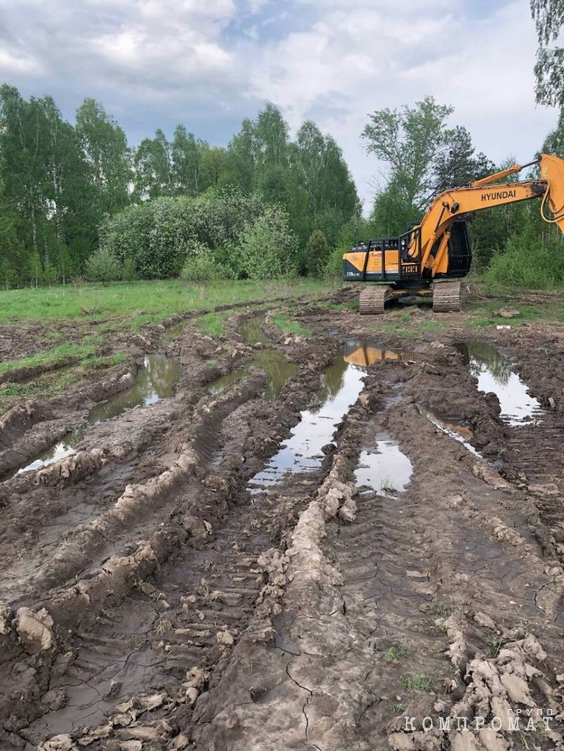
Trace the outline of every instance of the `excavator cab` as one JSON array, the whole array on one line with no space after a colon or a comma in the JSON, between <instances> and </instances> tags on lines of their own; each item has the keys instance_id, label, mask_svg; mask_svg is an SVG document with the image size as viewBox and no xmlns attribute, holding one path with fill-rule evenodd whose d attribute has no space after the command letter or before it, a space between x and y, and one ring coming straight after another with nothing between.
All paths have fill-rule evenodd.
<instances>
[{"instance_id":1,"label":"excavator cab","mask_svg":"<svg viewBox=\"0 0 564 751\"><path fill-rule=\"evenodd\" d=\"M381 238L358 243L351 251L343 256L343 281L380 282L414 282L425 276L421 269L421 253L411 254L413 247L418 248L417 238L420 233L420 225L413 225L405 234L394 238ZM438 274L435 278L463 277L470 271L472 257L471 246L466 222L463 218L453 223L448 240L448 266L443 272ZM431 251L431 256L435 256L440 246L440 238Z\"/></svg>"}]
</instances>

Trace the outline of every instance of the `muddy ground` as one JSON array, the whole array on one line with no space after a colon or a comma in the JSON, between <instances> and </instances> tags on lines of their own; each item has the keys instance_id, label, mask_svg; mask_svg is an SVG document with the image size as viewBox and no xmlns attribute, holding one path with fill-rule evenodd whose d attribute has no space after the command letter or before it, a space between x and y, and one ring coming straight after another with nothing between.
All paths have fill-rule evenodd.
<instances>
[{"instance_id":1,"label":"muddy ground","mask_svg":"<svg viewBox=\"0 0 564 751\"><path fill-rule=\"evenodd\" d=\"M75 383L56 399L20 400L0 418L0 749L149 751L171 749L249 751L271 749L461 751L563 748L564 630L562 595L564 584L564 337L564 327L542 321L471 327L467 313L436 315L427 310L393 311L364 319L346 303L355 293L345 290L325 303L282 310L312 336L281 331L274 323L278 308L227 310L224 333L213 337L199 331L195 315L107 341L108 351L128 351L128 361ZM19 331L17 355L35 351L38 332L31 326L29 340ZM9 354L13 328L0 333L0 344ZM72 340L72 323L64 322L64 335Z\"/></svg>"}]
</instances>

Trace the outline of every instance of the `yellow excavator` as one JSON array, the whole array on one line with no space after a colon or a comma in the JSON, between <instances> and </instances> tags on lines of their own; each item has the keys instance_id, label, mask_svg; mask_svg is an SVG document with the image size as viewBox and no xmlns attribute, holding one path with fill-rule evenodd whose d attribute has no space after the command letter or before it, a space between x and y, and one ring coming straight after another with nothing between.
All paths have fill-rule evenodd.
<instances>
[{"instance_id":1,"label":"yellow excavator","mask_svg":"<svg viewBox=\"0 0 564 751\"><path fill-rule=\"evenodd\" d=\"M401 298L404 302L432 298L433 310L438 312L459 311L461 302L461 279L469 272L472 258L470 243L465 219L468 214L494 207L537 198L541 199L541 215L545 221L557 224L564 234L564 160L552 155L542 154L539 160L525 165L516 165L462 187L447 190L436 198L420 223L415 225L400 237L382 238L360 243L343 256L343 279L348 282L377 282L367 286L360 294L360 314L383 314L387 301ZM516 182L499 182L535 164L540 166L540 179L532 179Z\"/></svg>"}]
</instances>

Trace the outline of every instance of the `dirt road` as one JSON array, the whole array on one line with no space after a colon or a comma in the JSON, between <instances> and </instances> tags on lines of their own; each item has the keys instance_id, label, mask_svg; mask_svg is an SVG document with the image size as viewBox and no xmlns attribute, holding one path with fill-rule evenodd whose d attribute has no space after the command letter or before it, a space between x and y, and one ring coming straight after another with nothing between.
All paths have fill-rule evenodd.
<instances>
[{"instance_id":1,"label":"dirt road","mask_svg":"<svg viewBox=\"0 0 564 751\"><path fill-rule=\"evenodd\" d=\"M564 447L564 341L559 327L538 323L507 329L467 327L463 316L413 312L427 324L416 336L400 336L401 312L363 319L339 301L303 307L290 311L313 336L285 335L274 324L275 309L232 311L226 333L213 337L198 332L194 319L170 319L164 328L147 326L130 346L135 358L102 379L73 385L65 395L49 402L23 401L0 418L0 557L0 749L144 751L162 749L252 751L269 749L490 751L563 748L564 632L562 593L564 582Z\"/></svg>"}]
</instances>

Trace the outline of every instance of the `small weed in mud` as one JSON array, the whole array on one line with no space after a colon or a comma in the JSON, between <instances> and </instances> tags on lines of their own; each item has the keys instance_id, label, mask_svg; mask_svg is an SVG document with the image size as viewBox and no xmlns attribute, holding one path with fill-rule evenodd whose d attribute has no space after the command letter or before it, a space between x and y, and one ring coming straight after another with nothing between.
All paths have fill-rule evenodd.
<instances>
[{"instance_id":1,"label":"small weed in mud","mask_svg":"<svg viewBox=\"0 0 564 751\"><path fill-rule=\"evenodd\" d=\"M521 640L526 639L529 634L529 633L523 623L519 623L516 628L515 631L515 639L517 640Z\"/></svg>"},{"instance_id":2,"label":"small weed in mud","mask_svg":"<svg viewBox=\"0 0 564 751\"><path fill-rule=\"evenodd\" d=\"M489 646L484 655L489 659L496 659L499 655L504 642L498 639L494 638L489 642Z\"/></svg>"},{"instance_id":3,"label":"small weed in mud","mask_svg":"<svg viewBox=\"0 0 564 751\"><path fill-rule=\"evenodd\" d=\"M393 707L396 712L401 712L405 711L406 707L406 705L402 702L397 702Z\"/></svg>"},{"instance_id":4,"label":"small weed in mud","mask_svg":"<svg viewBox=\"0 0 564 751\"><path fill-rule=\"evenodd\" d=\"M381 480L381 490L388 493L393 494L397 494L398 492L397 488L393 485L392 478L386 477Z\"/></svg>"},{"instance_id":5,"label":"small weed in mud","mask_svg":"<svg viewBox=\"0 0 564 751\"><path fill-rule=\"evenodd\" d=\"M426 332L434 332L439 331L445 328L444 322L438 321L423 321L420 326L420 330Z\"/></svg>"},{"instance_id":6,"label":"small weed in mud","mask_svg":"<svg viewBox=\"0 0 564 751\"><path fill-rule=\"evenodd\" d=\"M209 359L205 361L205 365L209 367L213 367L213 366L217 365L217 360L213 359Z\"/></svg>"},{"instance_id":7,"label":"small weed in mud","mask_svg":"<svg viewBox=\"0 0 564 751\"><path fill-rule=\"evenodd\" d=\"M311 329L302 326L298 321L288 318L286 315L280 314L273 318L273 323L284 333L293 334L306 337L311 337L312 333Z\"/></svg>"},{"instance_id":8,"label":"small weed in mud","mask_svg":"<svg viewBox=\"0 0 564 751\"><path fill-rule=\"evenodd\" d=\"M428 691L431 685L431 680L427 676L421 675L414 676L407 676L403 678L403 682L405 687L408 691L415 691L415 690L424 692Z\"/></svg>"},{"instance_id":9,"label":"small weed in mud","mask_svg":"<svg viewBox=\"0 0 564 751\"><path fill-rule=\"evenodd\" d=\"M386 654L387 658L390 662L398 662L407 657L410 651L409 646L399 643L392 646L386 650Z\"/></svg>"},{"instance_id":10,"label":"small weed in mud","mask_svg":"<svg viewBox=\"0 0 564 751\"><path fill-rule=\"evenodd\" d=\"M441 600L437 606L437 610L439 617L445 620L449 618L452 614L452 608L445 601Z\"/></svg>"},{"instance_id":11,"label":"small weed in mud","mask_svg":"<svg viewBox=\"0 0 564 751\"><path fill-rule=\"evenodd\" d=\"M87 369L98 369L104 366L105 359L101 356L90 356L90 357L83 359L80 364L83 368Z\"/></svg>"},{"instance_id":12,"label":"small weed in mud","mask_svg":"<svg viewBox=\"0 0 564 751\"><path fill-rule=\"evenodd\" d=\"M90 335L83 337L81 341L84 343L93 344L99 344L104 342L106 338L102 335Z\"/></svg>"}]
</instances>

